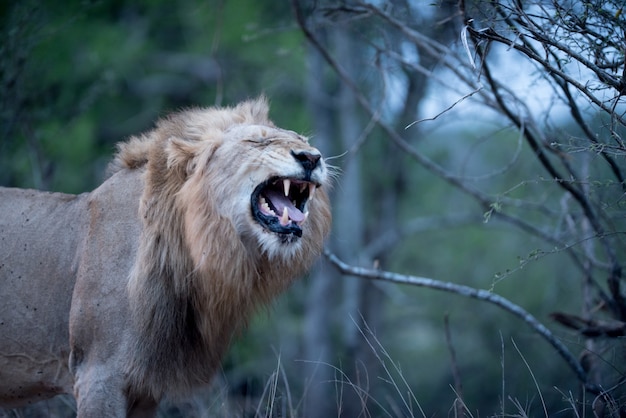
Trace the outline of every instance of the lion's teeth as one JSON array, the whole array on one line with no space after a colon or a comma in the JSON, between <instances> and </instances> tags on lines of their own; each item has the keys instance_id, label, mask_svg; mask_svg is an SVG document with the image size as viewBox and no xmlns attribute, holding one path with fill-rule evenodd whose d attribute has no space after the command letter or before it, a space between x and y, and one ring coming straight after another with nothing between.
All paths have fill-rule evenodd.
<instances>
[{"instance_id":1,"label":"lion's teeth","mask_svg":"<svg viewBox=\"0 0 626 418\"><path fill-rule=\"evenodd\" d=\"M275 216L276 216L275 212L273 211L264 197L261 197L260 199L260 203L261 211L267 214L269 214Z\"/></svg>"},{"instance_id":2,"label":"lion's teeth","mask_svg":"<svg viewBox=\"0 0 626 418\"><path fill-rule=\"evenodd\" d=\"M291 182L289 179L284 179L283 181L284 191L284 195L287 196L289 195L290 188Z\"/></svg>"},{"instance_id":3,"label":"lion's teeth","mask_svg":"<svg viewBox=\"0 0 626 418\"><path fill-rule=\"evenodd\" d=\"M300 193L303 193L306 188L307 188L307 184L306 183L302 183L300 186Z\"/></svg>"},{"instance_id":4,"label":"lion's teeth","mask_svg":"<svg viewBox=\"0 0 626 418\"><path fill-rule=\"evenodd\" d=\"M260 197L260 206L262 211L268 213L273 214L273 212L269 206L269 205L264 197Z\"/></svg>"},{"instance_id":5,"label":"lion's teeth","mask_svg":"<svg viewBox=\"0 0 626 418\"><path fill-rule=\"evenodd\" d=\"M289 217L287 207L284 207L282 215L280 219L280 221L281 225L286 226L289 222Z\"/></svg>"},{"instance_id":6,"label":"lion's teeth","mask_svg":"<svg viewBox=\"0 0 626 418\"><path fill-rule=\"evenodd\" d=\"M304 211L304 216L303 220L299 223L300 225L304 224L307 220L309 215L309 213L307 210L305 213Z\"/></svg>"},{"instance_id":7,"label":"lion's teeth","mask_svg":"<svg viewBox=\"0 0 626 418\"><path fill-rule=\"evenodd\" d=\"M309 186L309 199L312 199L316 189L316 186L314 184L310 183Z\"/></svg>"}]
</instances>

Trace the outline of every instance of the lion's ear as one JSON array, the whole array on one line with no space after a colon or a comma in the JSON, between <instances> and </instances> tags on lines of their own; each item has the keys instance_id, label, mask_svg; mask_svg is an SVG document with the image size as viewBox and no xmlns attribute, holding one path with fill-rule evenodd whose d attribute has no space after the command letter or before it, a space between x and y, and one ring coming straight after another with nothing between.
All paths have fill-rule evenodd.
<instances>
[{"instance_id":1,"label":"lion's ear","mask_svg":"<svg viewBox=\"0 0 626 418\"><path fill-rule=\"evenodd\" d=\"M167 163L168 169L180 169L184 170L186 176L192 175L199 163L202 166L206 165L216 149L219 145L221 141L190 141L174 137L170 137L166 148L167 156Z\"/></svg>"},{"instance_id":2,"label":"lion's ear","mask_svg":"<svg viewBox=\"0 0 626 418\"><path fill-rule=\"evenodd\" d=\"M189 176L195 169L197 158L197 156L201 153L202 149L199 142L193 141L188 141L178 138L173 137L168 139L168 142L166 147L167 157L167 165L168 169L173 170L179 169L184 170L186 176Z\"/></svg>"}]
</instances>

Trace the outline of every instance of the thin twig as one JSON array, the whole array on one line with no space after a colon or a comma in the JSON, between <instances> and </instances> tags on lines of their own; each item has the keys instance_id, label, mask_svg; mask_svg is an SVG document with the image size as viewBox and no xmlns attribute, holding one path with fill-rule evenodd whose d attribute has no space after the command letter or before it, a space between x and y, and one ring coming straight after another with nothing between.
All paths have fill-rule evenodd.
<instances>
[{"instance_id":1,"label":"thin twig","mask_svg":"<svg viewBox=\"0 0 626 418\"><path fill-rule=\"evenodd\" d=\"M446 343L450 356L451 369L454 383L454 391L458 399L455 403L456 412L456 416L461 417L465 416L465 403L463 400L463 386L456 358L456 351L453 344L449 321L449 315L447 312L444 317L444 324Z\"/></svg>"},{"instance_id":2,"label":"thin twig","mask_svg":"<svg viewBox=\"0 0 626 418\"><path fill-rule=\"evenodd\" d=\"M611 265L611 271L607 282L613 298L612 308L620 320L626 319L626 297L622 296L621 280L623 276L622 267L612 244L605 239L605 230L592 203L581 189L560 173L548 157L542 146L539 138L529 129L525 129L525 138L538 160L558 185L575 199L595 232L598 236ZM503 114L520 129L525 124L522 116L515 113L506 103L501 91L501 85L496 81L486 60L486 50L480 46L480 39L488 39L508 45L526 54L532 61L547 65L542 59L532 48L522 47L518 44L511 45L508 39L499 34L494 29L484 30L478 30L470 23L474 21L463 10L466 21L477 52L482 59L482 72ZM564 74L553 67L547 66L546 70L556 72L567 83L572 85L581 91L585 90L584 86ZM604 107L600 106L602 108L610 114ZM573 174L571 168L569 173Z\"/></svg>"},{"instance_id":3,"label":"thin twig","mask_svg":"<svg viewBox=\"0 0 626 418\"><path fill-rule=\"evenodd\" d=\"M511 339L512 343L518 354L524 363L533 381L539 397L541 402L545 417L549 418L549 416L545 402L540 387L534 374L529 364L516 344L514 339Z\"/></svg>"}]
</instances>

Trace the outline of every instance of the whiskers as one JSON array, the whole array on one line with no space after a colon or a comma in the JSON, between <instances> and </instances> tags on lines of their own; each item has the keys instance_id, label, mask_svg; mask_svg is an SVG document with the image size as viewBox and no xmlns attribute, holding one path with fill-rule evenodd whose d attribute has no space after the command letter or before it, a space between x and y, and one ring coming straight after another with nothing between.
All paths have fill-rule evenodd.
<instances>
[{"instance_id":1,"label":"whiskers","mask_svg":"<svg viewBox=\"0 0 626 418\"><path fill-rule=\"evenodd\" d=\"M344 157L345 156L351 151L349 150L347 150L342 153L334 156L329 156L324 158L326 162Z\"/></svg>"},{"instance_id":2,"label":"whiskers","mask_svg":"<svg viewBox=\"0 0 626 418\"><path fill-rule=\"evenodd\" d=\"M347 155L350 151L346 151L338 155L326 157L324 159L328 174L328 176L332 183L336 182L343 171L339 166L331 164L328 162L339 159Z\"/></svg>"}]
</instances>

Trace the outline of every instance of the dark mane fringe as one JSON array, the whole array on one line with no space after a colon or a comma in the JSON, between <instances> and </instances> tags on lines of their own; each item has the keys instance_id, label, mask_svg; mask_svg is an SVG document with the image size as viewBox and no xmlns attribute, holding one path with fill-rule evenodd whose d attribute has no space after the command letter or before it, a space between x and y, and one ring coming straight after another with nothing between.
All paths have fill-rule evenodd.
<instances>
[{"instance_id":1,"label":"dark mane fringe","mask_svg":"<svg viewBox=\"0 0 626 418\"><path fill-rule=\"evenodd\" d=\"M185 203L181 201L179 194L188 178L187 160L194 156L199 146L220 137L224 130L236 123L270 123L267 119L267 102L263 98L253 102L246 102L234 108L199 110L192 110L175 114L159 121L155 130L145 135L133 138L119 146L112 170L145 168L145 190L141 199L140 214L144 223L137 260L129 282L129 296L133 322L138 333L133 351L134 355L128 369L131 393L159 398L166 392L187 392L190 388L209 381L230 342L233 332L241 327L256 303L250 299L242 306L242 300L253 298L251 293L247 295L220 288L220 277L223 284L228 281L223 272L200 271L193 262L185 235ZM220 230L213 235L233 242L237 240L235 231L226 224L212 225ZM215 302L215 295L207 295L205 287L197 285L210 279L214 292L237 299ZM200 202L204 207L206 220L214 220L216 216L208 202ZM226 254L209 254L214 259L236 257ZM259 275L253 266L254 276ZM253 265L249 260L243 264ZM214 251L224 251L223 247ZM236 280L244 280L243 275Z\"/></svg>"}]
</instances>

